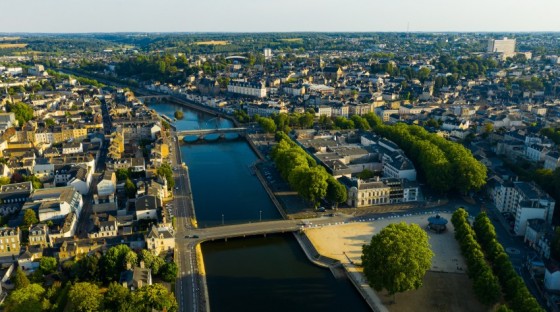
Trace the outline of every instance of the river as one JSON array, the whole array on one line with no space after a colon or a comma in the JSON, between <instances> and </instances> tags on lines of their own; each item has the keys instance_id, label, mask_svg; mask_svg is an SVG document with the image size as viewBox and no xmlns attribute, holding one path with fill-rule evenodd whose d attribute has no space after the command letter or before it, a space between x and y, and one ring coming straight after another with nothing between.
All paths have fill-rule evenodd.
<instances>
[{"instance_id":1,"label":"river","mask_svg":"<svg viewBox=\"0 0 560 312\"><path fill-rule=\"evenodd\" d=\"M211 310L216 311L319 311L323 312L336 311L368 311L369 309L354 287L345 279L336 279L329 270L317 267L308 260L295 239L291 234L254 238L249 238L207 243L202 244L202 248L206 270ZM187 144L181 146L182 159L189 167L195 207L198 224L202 227L236 223L255 222L262 220L280 219L281 217L258 180L248 168L257 158L245 141L218 141L220 142ZM167 103L157 103L149 106L158 112L173 118L174 110L183 110L184 118L174 123L178 130L231 127L231 121L196 112L178 105Z\"/></svg>"}]
</instances>

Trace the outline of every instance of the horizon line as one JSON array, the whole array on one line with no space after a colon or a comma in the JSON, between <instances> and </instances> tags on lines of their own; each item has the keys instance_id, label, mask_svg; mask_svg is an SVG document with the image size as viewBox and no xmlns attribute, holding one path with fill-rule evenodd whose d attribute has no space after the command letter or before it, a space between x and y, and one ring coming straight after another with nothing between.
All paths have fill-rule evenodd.
<instances>
[{"instance_id":1,"label":"horizon line","mask_svg":"<svg viewBox=\"0 0 560 312\"><path fill-rule=\"evenodd\" d=\"M303 34L322 33L326 34L333 33L357 34L364 33L406 33L425 34L448 33L476 34L481 33L521 33L525 34L532 33L560 33L560 30L490 30L476 31L472 30L466 31L454 30L420 31L393 30L391 31L347 31L343 30L337 31L321 31L305 30L303 31L95 31L73 32L38 32L26 31L4 32L0 32L1 35L18 34L49 35L60 34L60 35L85 34L289 34L298 33Z\"/></svg>"}]
</instances>

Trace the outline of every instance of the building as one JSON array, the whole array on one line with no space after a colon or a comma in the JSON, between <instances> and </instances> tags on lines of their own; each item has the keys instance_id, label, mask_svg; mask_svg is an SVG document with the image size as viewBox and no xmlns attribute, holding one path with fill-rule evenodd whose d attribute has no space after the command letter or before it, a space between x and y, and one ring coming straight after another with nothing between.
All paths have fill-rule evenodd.
<instances>
[{"instance_id":1,"label":"building","mask_svg":"<svg viewBox=\"0 0 560 312\"><path fill-rule=\"evenodd\" d=\"M419 194L419 187L417 183L410 183L409 181L389 178L390 179L383 179L375 178L365 181L354 178L342 177L338 179L347 188L348 194L347 204L352 207L360 208L377 205L401 203L417 201Z\"/></svg>"},{"instance_id":2,"label":"building","mask_svg":"<svg viewBox=\"0 0 560 312\"><path fill-rule=\"evenodd\" d=\"M48 234L48 227L44 224L35 224L37 225L32 225L29 230L29 246L40 246L44 248L48 247L49 245L47 240Z\"/></svg>"},{"instance_id":3,"label":"building","mask_svg":"<svg viewBox=\"0 0 560 312\"><path fill-rule=\"evenodd\" d=\"M137 220L146 219L150 219L154 220L157 219L157 214L158 208L162 208L162 200L156 196L150 195L144 195L136 199L135 206L135 216Z\"/></svg>"},{"instance_id":4,"label":"building","mask_svg":"<svg viewBox=\"0 0 560 312\"><path fill-rule=\"evenodd\" d=\"M263 52L264 54L265 60L268 60L272 58L272 50L269 48L264 48Z\"/></svg>"},{"instance_id":5,"label":"building","mask_svg":"<svg viewBox=\"0 0 560 312\"><path fill-rule=\"evenodd\" d=\"M144 286L152 285L152 280L151 269L144 268L144 264L142 260L140 263L140 267L129 268L125 271L121 273L119 283L124 287L128 288L132 290L138 289Z\"/></svg>"},{"instance_id":6,"label":"building","mask_svg":"<svg viewBox=\"0 0 560 312\"><path fill-rule=\"evenodd\" d=\"M492 53L501 53L505 55L503 56L510 56L515 54L516 39L509 39L506 37L502 38L504 39L489 39L488 41L488 45L487 52Z\"/></svg>"},{"instance_id":7,"label":"building","mask_svg":"<svg viewBox=\"0 0 560 312\"><path fill-rule=\"evenodd\" d=\"M526 235L528 220L533 219L537 219L544 220L546 224L551 224L555 204L555 200L533 183L517 181L504 181L494 176L489 183L490 191L490 195L499 212L508 212L512 214L515 220L513 229L516 235L521 236Z\"/></svg>"},{"instance_id":8,"label":"building","mask_svg":"<svg viewBox=\"0 0 560 312\"><path fill-rule=\"evenodd\" d=\"M105 170L103 177L97 185L97 194L94 195L94 199L96 204L100 203L100 200L106 200L110 202L114 201L116 190L116 175L114 171L110 170Z\"/></svg>"},{"instance_id":9,"label":"building","mask_svg":"<svg viewBox=\"0 0 560 312\"><path fill-rule=\"evenodd\" d=\"M531 219L540 219L545 220L548 224L552 224L552 217L554 210L555 202L552 198L533 183L521 182L514 182L514 186L516 195L515 202L515 220L514 231L516 235L521 236L525 234L528 220Z\"/></svg>"},{"instance_id":10,"label":"building","mask_svg":"<svg viewBox=\"0 0 560 312\"><path fill-rule=\"evenodd\" d=\"M173 229L169 227L159 226L153 225L151 229L145 236L146 246L148 250L157 255L158 254L174 250L175 246L175 242L174 233Z\"/></svg>"},{"instance_id":11,"label":"building","mask_svg":"<svg viewBox=\"0 0 560 312\"><path fill-rule=\"evenodd\" d=\"M0 257L10 256L14 256L19 255L21 249L20 245L21 237L21 233L19 228L2 227L4 228L0 228Z\"/></svg>"},{"instance_id":12,"label":"building","mask_svg":"<svg viewBox=\"0 0 560 312\"><path fill-rule=\"evenodd\" d=\"M248 96L254 97L263 98L267 96L267 90L263 82L255 82L257 83L251 82L233 81L228 84L227 89L230 93Z\"/></svg>"},{"instance_id":13,"label":"building","mask_svg":"<svg viewBox=\"0 0 560 312\"><path fill-rule=\"evenodd\" d=\"M94 217L95 230L87 234L89 238L95 238L112 237L117 236L118 232L118 224L116 220L117 219L110 215L107 221L100 221L98 217Z\"/></svg>"},{"instance_id":14,"label":"building","mask_svg":"<svg viewBox=\"0 0 560 312\"><path fill-rule=\"evenodd\" d=\"M23 205L27 200L31 194L33 190L31 182L23 182L21 183L17 183L0 186L0 215L6 215L18 211Z\"/></svg>"},{"instance_id":15,"label":"building","mask_svg":"<svg viewBox=\"0 0 560 312\"><path fill-rule=\"evenodd\" d=\"M79 216L83 205L82 195L77 192L75 188L70 186L71 187L59 187L35 190L31 196L29 201L24 205L23 209L33 209L38 212L39 220L42 222L49 220L59 219L63 219L72 212Z\"/></svg>"},{"instance_id":16,"label":"building","mask_svg":"<svg viewBox=\"0 0 560 312\"><path fill-rule=\"evenodd\" d=\"M537 251L540 256L546 259L550 259L551 244L554 233L551 225L547 224L545 220L541 219L527 219L527 225L525 234L524 238L524 242L532 248Z\"/></svg>"}]
</instances>

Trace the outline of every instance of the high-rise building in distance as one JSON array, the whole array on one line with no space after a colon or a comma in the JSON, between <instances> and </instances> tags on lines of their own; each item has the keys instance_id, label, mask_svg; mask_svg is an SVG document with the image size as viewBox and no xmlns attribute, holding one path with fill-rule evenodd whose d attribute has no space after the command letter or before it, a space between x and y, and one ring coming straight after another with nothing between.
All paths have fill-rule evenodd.
<instances>
[{"instance_id":1,"label":"high-rise building in distance","mask_svg":"<svg viewBox=\"0 0 560 312\"><path fill-rule=\"evenodd\" d=\"M504 39L489 39L488 44L488 52L493 53L502 53L507 56L510 56L516 53L515 52L516 39L509 39L506 37L502 38Z\"/></svg>"},{"instance_id":2,"label":"high-rise building in distance","mask_svg":"<svg viewBox=\"0 0 560 312\"><path fill-rule=\"evenodd\" d=\"M269 48L265 48L264 51L264 55L266 60L270 59L272 56L272 50Z\"/></svg>"}]
</instances>

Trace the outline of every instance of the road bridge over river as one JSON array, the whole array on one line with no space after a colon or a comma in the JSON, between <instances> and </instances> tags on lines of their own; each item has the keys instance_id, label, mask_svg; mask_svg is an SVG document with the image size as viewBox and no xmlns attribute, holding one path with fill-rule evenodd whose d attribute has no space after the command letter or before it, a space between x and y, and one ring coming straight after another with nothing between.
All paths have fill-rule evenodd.
<instances>
[{"instance_id":1,"label":"road bridge over river","mask_svg":"<svg viewBox=\"0 0 560 312\"><path fill-rule=\"evenodd\" d=\"M207 135L212 134L220 134L220 136L230 133L235 133L241 135L245 135L247 128L243 127L238 127L236 128L226 128L206 129L190 130L176 131L176 135L179 140L183 140L187 136L198 136L200 139Z\"/></svg>"}]
</instances>

